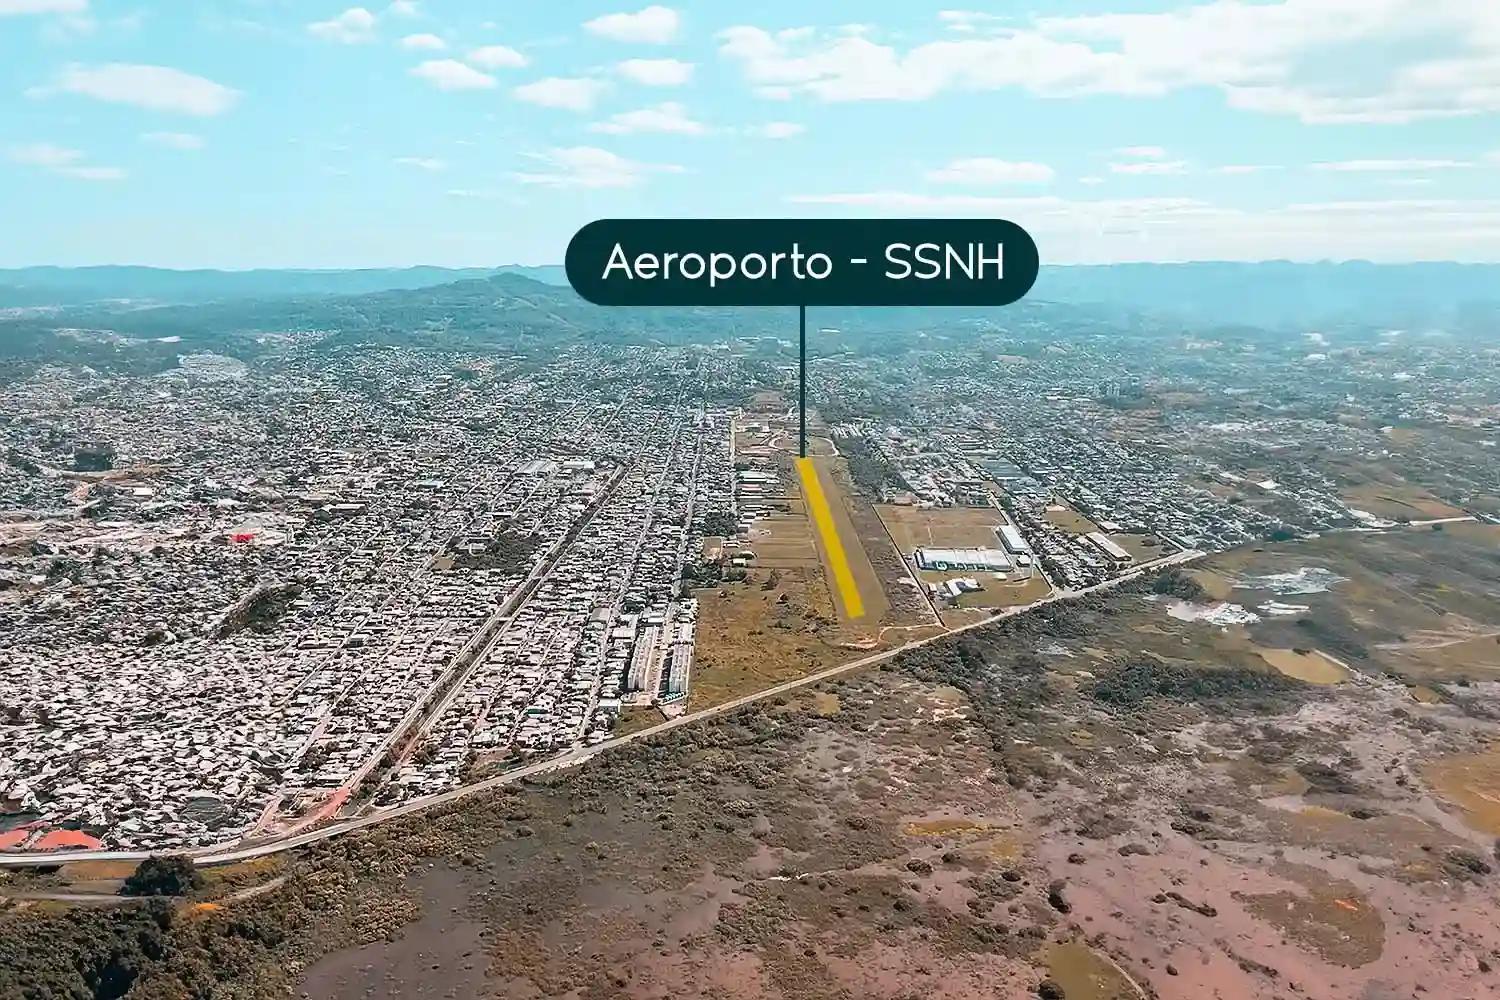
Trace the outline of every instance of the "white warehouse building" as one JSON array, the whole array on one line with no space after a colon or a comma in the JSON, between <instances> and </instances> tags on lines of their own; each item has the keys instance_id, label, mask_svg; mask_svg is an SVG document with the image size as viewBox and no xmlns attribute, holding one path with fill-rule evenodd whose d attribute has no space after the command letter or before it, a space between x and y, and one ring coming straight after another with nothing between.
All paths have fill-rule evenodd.
<instances>
[{"instance_id":1,"label":"white warehouse building","mask_svg":"<svg viewBox=\"0 0 1500 1000\"><path fill-rule=\"evenodd\" d=\"M919 547L914 554L919 569L943 572L954 571L978 571L1005 572L1011 568L1011 560L1003 550L991 548L933 548Z\"/></svg>"}]
</instances>

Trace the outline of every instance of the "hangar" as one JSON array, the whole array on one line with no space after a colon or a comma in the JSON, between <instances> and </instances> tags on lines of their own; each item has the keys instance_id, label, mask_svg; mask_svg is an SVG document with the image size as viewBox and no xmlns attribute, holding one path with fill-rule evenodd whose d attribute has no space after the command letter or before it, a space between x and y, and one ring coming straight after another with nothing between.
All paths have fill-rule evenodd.
<instances>
[{"instance_id":1,"label":"hangar","mask_svg":"<svg viewBox=\"0 0 1500 1000\"><path fill-rule=\"evenodd\" d=\"M1011 560L1003 550L992 548L935 548L919 547L914 554L919 569L944 572L953 571L979 571L1004 572L1011 568Z\"/></svg>"}]
</instances>

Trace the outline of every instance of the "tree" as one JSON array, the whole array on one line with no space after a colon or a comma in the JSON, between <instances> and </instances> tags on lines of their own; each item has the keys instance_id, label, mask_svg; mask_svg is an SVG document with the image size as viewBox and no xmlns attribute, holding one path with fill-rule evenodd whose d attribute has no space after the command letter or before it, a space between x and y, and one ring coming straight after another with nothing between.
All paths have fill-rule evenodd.
<instances>
[{"instance_id":1,"label":"tree","mask_svg":"<svg viewBox=\"0 0 1500 1000\"><path fill-rule=\"evenodd\" d=\"M737 526L734 518L728 510L714 510L706 513L703 518L703 530L706 535L726 537L731 537L736 534Z\"/></svg>"},{"instance_id":2,"label":"tree","mask_svg":"<svg viewBox=\"0 0 1500 1000\"><path fill-rule=\"evenodd\" d=\"M1191 601L1199 599L1204 593L1203 586L1176 566L1165 569L1156 575L1151 584L1152 593Z\"/></svg>"},{"instance_id":3,"label":"tree","mask_svg":"<svg viewBox=\"0 0 1500 1000\"><path fill-rule=\"evenodd\" d=\"M202 887L203 879L192 859L184 854L152 855L142 861L122 885L121 894L132 896L184 896Z\"/></svg>"}]
</instances>

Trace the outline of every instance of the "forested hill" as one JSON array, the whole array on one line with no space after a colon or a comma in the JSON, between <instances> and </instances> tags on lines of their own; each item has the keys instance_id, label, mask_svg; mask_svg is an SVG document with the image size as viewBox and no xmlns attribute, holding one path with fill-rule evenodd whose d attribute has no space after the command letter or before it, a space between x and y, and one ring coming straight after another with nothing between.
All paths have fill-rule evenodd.
<instances>
[{"instance_id":1,"label":"forested hill","mask_svg":"<svg viewBox=\"0 0 1500 1000\"><path fill-rule=\"evenodd\" d=\"M1390 265L1358 261L1309 263L1271 261L1254 263L1219 262L1118 264L1090 266L1044 266L1030 299L1101 307L1121 312L1171 315L1194 322L1237 323L1270 328L1306 327L1323 323L1349 322L1402 324L1447 322L1500 304L1500 265L1443 262ZM555 287L567 286L560 266L508 266L455 269L423 266L397 269L214 271L111 266L76 268L40 267L0 270L0 309L19 307L107 305L111 308L281 301L304 311L317 307L311 302L293 304L294 300L334 299L396 291L421 291L464 281L516 274ZM447 295L436 293L413 300L431 305ZM330 313L344 310L343 304L328 303ZM246 306L244 312L263 312L265 306ZM474 294L472 289L456 293L461 298Z\"/></svg>"},{"instance_id":2,"label":"forested hill","mask_svg":"<svg viewBox=\"0 0 1500 1000\"><path fill-rule=\"evenodd\" d=\"M542 280L560 281L560 267L529 267L513 266L456 269L430 266L344 270L287 269L230 271L202 269L180 270L131 266L0 268L0 308L30 306L65 306L114 301L165 305L233 300L352 295L399 289L416 289L503 273L514 273Z\"/></svg>"},{"instance_id":3,"label":"forested hill","mask_svg":"<svg viewBox=\"0 0 1500 1000\"><path fill-rule=\"evenodd\" d=\"M0 358L169 368L183 351L217 349L243 357L269 334L316 331L329 347L373 343L401 343L463 348L552 349L575 338L649 342L707 341L736 336L794 337L794 309L674 308L604 308L587 303L566 286L508 272L419 287L388 288L361 294L287 294L168 305L113 301L0 309ZM1034 336L1057 330L1073 335L1112 334L1270 337L1314 331L1361 338L1392 328L1500 341L1500 266L1443 264L1406 265L1253 263L1046 268L1030 296L1006 308L820 308L809 313L814 328L843 332L842 344L857 350L880 350L922 335L961 338L978 331ZM373 272L340 272L350 281L413 280L445 274L441 269L414 269L374 279Z\"/></svg>"}]
</instances>

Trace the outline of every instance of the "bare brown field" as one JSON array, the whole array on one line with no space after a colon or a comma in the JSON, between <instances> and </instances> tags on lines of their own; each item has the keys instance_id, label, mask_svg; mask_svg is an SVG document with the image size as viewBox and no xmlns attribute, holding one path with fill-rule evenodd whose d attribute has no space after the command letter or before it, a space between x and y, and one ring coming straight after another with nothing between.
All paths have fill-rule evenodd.
<instances>
[{"instance_id":1,"label":"bare brown field","mask_svg":"<svg viewBox=\"0 0 1500 1000\"><path fill-rule=\"evenodd\" d=\"M1095 523L1068 505L1058 503L1048 507L1045 513L1046 519L1051 523L1067 531L1077 534L1086 534L1099 530Z\"/></svg>"},{"instance_id":2,"label":"bare brown field","mask_svg":"<svg viewBox=\"0 0 1500 1000\"><path fill-rule=\"evenodd\" d=\"M754 566L766 569L801 569L818 564L818 553L814 542L811 524L805 514L799 513L763 517L756 523L754 531L746 541L746 545L754 554Z\"/></svg>"},{"instance_id":3,"label":"bare brown field","mask_svg":"<svg viewBox=\"0 0 1500 1000\"><path fill-rule=\"evenodd\" d=\"M1195 575L1213 594L1250 606L1270 598L1310 608L1307 613L1266 619L1250 629L1262 646L1322 650L1358 670L1389 672L1415 685L1500 677L1500 570L1489 553L1500 540L1500 527L1458 522L1441 528L1415 527L1380 533L1335 533L1288 546L1266 546L1223 554ZM1327 592L1279 596L1237 585L1290 569L1327 570L1344 579ZM1203 575L1213 570L1220 580ZM1298 565L1288 564L1294 552Z\"/></svg>"},{"instance_id":4,"label":"bare brown field","mask_svg":"<svg viewBox=\"0 0 1500 1000\"><path fill-rule=\"evenodd\" d=\"M990 616L993 612L980 608L958 608L944 608L939 611L940 620L945 627L951 629L970 624Z\"/></svg>"},{"instance_id":5,"label":"bare brown field","mask_svg":"<svg viewBox=\"0 0 1500 1000\"><path fill-rule=\"evenodd\" d=\"M1007 522L1002 511L992 508L950 507L926 509L902 505L876 505L877 512L904 555L909 556L919 547L998 547L999 541L995 528Z\"/></svg>"},{"instance_id":6,"label":"bare brown field","mask_svg":"<svg viewBox=\"0 0 1500 1000\"><path fill-rule=\"evenodd\" d=\"M1487 674L1493 676L1500 675L1500 630L1469 636L1440 633L1426 636L1416 641L1389 646L1385 649L1413 665L1413 673L1431 680L1470 678Z\"/></svg>"},{"instance_id":7,"label":"bare brown field","mask_svg":"<svg viewBox=\"0 0 1500 1000\"><path fill-rule=\"evenodd\" d=\"M625 735L645 729L664 721L664 717L659 709L653 706L626 706L622 710L619 718L614 725L612 732L616 735Z\"/></svg>"},{"instance_id":8,"label":"bare brown field","mask_svg":"<svg viewBox=\"0 0 1500 1000\"><path fill-rule=\"evenodd\" d=\"M1259 653L1263 659L1284 675L1313 684L1335 684L1348 680L1351 675L1349 670L1337 660L1318 650L1276 649L1260 649Z\"/></svg>"},{"instance_id":9,"label":"bare brown field","mask_svg":"<svg viewBox=\"0 0 1500 1000\"><path fill-rule=\"evenodd\" d=\"M984 589L961 594L955 602L958 608L999 609L1035 603L1051 594L1052 588L1045 578L1039 573L1027 579L995 580L992 574L982 574L954 572L921 571L919 575L924 584L939 584L955 579L975 579Z\"/></svg>"},{"instance_id":10,"label":"bare brown field","mask_svg":"<svg viewBox=\"0 0 1500 1000\"><path fill-rule=\"evenodd\" d=\"M1136 563L1150 562L1172 553L1176 548L1156 536L1126 533L1114 533L1107 536L1124 549Z\"/></svg>"},{"instance_id":11,"label":"bare brown field","mask_svg":"<svg viewBox=\"0 0 1500 1000\"><path fill-rule=\"evenodd\" d=\"M1374 482L1347 488L1343 491L1343 498L1350 506L1390 520L1413 519L1432 519L1460 516L1465 512L1444 502L1424 488L1408 483L1394 484L1383 482Z\"/></svg>"},{"instance_id":12,"label":"bare brown field","mask_svg":"<svg viewBox=\"0 0 1500 1000\"><path fill-rule=\"evenodd\" d=\"M1423 772L1426 778L1440 794L1462 810L1466 823L1479 831L1500 836L1500 744L1495 744L1481 751L1442 757L1430 762Z\"/></svg>"},{"instance_id":13,"label":"bare brown field","mask_svg":"<svg viewBox=\"0 0 1500 1000\"><path fill-rule=\"evenodd\" d=\"M1234 589L1234 584L1233 580L1216 571L1199 568L1187 569L1187 575L1198 583L1203 588L1206 595L1215 600L1227 600Z\"/></svg>"},{"instance_id":14,"label":"bare brown field","mask_svg":"<svg viewBox=\"0 0 1500 1000\"><path fill-rule=\"evenodd\" d=\"M838 623L821 567L815 563L777 569L758 568L750 571L746 581L697 592L700 610L693 672L689 690L689 710L700 709L832 666L855 654L836 645Z\"/></svg>"},{"instance_id":15,"label":"bare brown field","mask_svg":"<svg viewBox=\"0 0 1500 1000\"><path fill-rule=\"evenodd\" d=\"M101 860L97 861L76 862L63 866L60 872L65 878L71 881L124 879L134 872L137 863L128 861L113 861Z\"/></svg>"}]
</instances>

